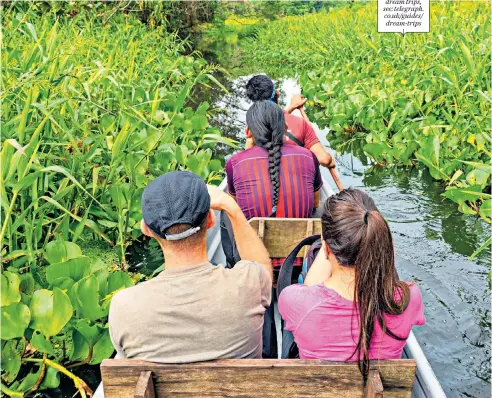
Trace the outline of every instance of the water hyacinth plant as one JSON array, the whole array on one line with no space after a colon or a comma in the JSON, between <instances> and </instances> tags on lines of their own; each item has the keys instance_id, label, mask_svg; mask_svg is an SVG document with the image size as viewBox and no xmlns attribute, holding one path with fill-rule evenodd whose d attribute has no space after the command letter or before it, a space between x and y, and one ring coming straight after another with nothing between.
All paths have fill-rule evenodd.
<instances>
[{"instance_id":1,"label":"water hyacinth plant","mask_svg":"<svg viewBox=\"0 0 492 398\"><path fill-rule=\"evenodd\" d=\"M1 219L0 242L2 261L1 289L2 393L15 397L59 385L61 373L71 378L82 397L89 393L89 387L72 372L71 368L85 364L97 364L114 352L106 326L110 299L115 292L134 283L127 269L125 254L128 245L142 236L139 228L141 192L149 180L170 170L189 169L211 183L222 180L223 160L212 158L212 150L217 144L235 145L209 124L209 107L208 103L194 104L191 100L194 90L202 85L219 84L211 73L215 70L196 54L183 55L187 44L161 27L151 29L130 15L116 14L110 19L87 12L60 15L49 11L39 14L24 3L24 11L12 3L3 12L1 151ZM84 255L79 246L96 239L117 250L119 261L112 263Z\"/></svg>"},{"instance_id":2,"label":"water hyacinth plant","mask_svg":"<svg viewBox=\"0 0 492 398\"><path fill-rule=\"evenodd\" d=\"M364 152L378 164L423 165L433 177L447 185L443 196L457 203L462 213L478 215L490 223L492 217L490 188L491 162L491 104L490 75L491 69L490 4L485 2L447 2L431 4L430 34L409 34L404 36L377 32L377 15L375 3L353 6L301 17L287 17L264 26L257 35L261 42L247 42L243 45L244 55L276 76L299 74L303 93L309 100L315 121L322 126L329 126L331 130L327 138L334 147L340 147L352 140L365 141Z\"/></svg>"}]
</instances>

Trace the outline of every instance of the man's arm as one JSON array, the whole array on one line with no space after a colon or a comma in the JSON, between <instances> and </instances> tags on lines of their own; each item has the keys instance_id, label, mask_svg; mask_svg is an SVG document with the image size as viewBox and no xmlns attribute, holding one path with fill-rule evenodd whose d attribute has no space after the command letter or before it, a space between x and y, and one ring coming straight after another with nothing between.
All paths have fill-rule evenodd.
<instances>
[{"instance_id":1,"label":"man's arm","mask_svg":"<svg viewBox=\"0 0 492 398\"><path fill-rule=\"evenodd\" d=\"M333 159L331 155L328 153L320 142L317 143L310 147L310 149L316 156L319 162L319 164L325 167L330 168L335 167L335 164Z\"/></svg>"},{"instance_id":2,"label":"man's arm","mask_svg":"<svg viewBox=\"0 0 492 398\"><path fill-rule=\"evenodd\" d=\"M209 192L211 199L211 209L216 210L224 210L227 214L231 222L237 248L240 256L242 260L254 261L260 264L264 265L271 279L273 280L273 273L269 254L263 243L254 230L248 222L239 206L232 197L228 195L215 186L208 186Z\"/></svg>"},{"instance_id":3,"label":"man's arm","mask_svg":"<svg viewBox=\"0 0 492 398\"><path fill-rule=\"evenodd\" d=\"M336 166L332 157L325 149L323 145L319 142L316 143L309 148L316 156L320 164L321 165L328 168L332 168ZM307 115L302 105L299 110L303 119L310 125L311 124Z\"/></svg>"},{"instance_id":4,"label":"man's arm","mask_svg":"<svg viewBox=\"0 0 492 398\"><path fill-rule=\"evenodd\" d=\"M308 125L311 130L311 133L314 139L315 135L314 130L306 113L304 109L304 105L307 100L302 94L292 96L291 102L285 109L288 113L292 113L296 109L298 109L302 117ZM310 150L315 154L320 164L325 167L330 168L335 167L334 161L331 155L326 151L324 147L319 141L316 137L317 142L307 147ZM313 139L311 142L315 141Z\"/></svg>"}]
</instances>

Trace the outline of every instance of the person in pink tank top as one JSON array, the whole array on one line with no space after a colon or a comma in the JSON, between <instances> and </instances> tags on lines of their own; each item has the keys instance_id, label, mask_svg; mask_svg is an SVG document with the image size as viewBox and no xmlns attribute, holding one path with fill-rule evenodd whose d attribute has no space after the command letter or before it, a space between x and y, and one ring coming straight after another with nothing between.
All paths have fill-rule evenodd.
<instances>
[{"instance_id":1,"label":"person in pink tank top","mask_svg":"<svg viewBox=\"0 0 492 398\"><path fill-rule=\"evenodd\" d=\"M279 311L285 322L285 328L292 332L302 359L321 359L335 361L358 361L363 377L367 379L370 359L400 359L402 351L413 325L424 325L425 319L421 292L415 284L398 280L392 238L389 226L368 195L358 189L347 189L326 199L322 219L322 246L306 277L305 285L297 284L285 288L279 298Z\"/></svg>"}]
</instances>

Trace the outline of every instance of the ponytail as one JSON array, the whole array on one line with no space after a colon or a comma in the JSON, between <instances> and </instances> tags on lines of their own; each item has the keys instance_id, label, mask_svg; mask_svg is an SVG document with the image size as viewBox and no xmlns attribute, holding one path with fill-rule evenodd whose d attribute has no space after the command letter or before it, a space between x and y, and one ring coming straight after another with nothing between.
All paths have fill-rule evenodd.
<instances>
[{"instance_id":1,"label":"ponytail","mask_svg":"<svg viewBox=\"0 0 492 398\"><path fill-rule=\"evenodd\" d=\"M407 284L398 280L395 263L393 242L389 226L377 209L373 201L367 194L355 189L348 189L330 197L327 201L322 218L323 232L323 238L335 256L340 265L355 268L355 280L354 303L358 308L359 318L359 338L354 352L352 356L356 355L361 373L366 384L369 371L369 353L374 330L375 321L379 323L384 333L397 340L404 341L408 336L403 337L395 335L386 325L384 315L399 315L407 308L410 297L410 292Z\"/></svg>"},{"instance_id":2,"label":"ponytail","mask_svg":"<svg viewBox=\"0 0 492 398\"><path fill-rule=\"evenodd\" d=\"M256 145L268 151L269 173L272 186L272 215L275 215L279 198L280 182L281 149L285 132L285 119L282 111L277 105L270 101L257 101L251 106L247 112L246 117L247 124L255 140Z\"/></svg>"}]
</instances>

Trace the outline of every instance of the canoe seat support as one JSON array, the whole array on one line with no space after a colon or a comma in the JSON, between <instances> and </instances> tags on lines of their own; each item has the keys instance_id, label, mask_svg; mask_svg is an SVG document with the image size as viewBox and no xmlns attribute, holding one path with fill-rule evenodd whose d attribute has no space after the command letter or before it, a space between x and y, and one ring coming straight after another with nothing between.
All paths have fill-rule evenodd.
<instances>
[{"instance_id":1,"label":"canoe seat support","mask_svg":"<svg viewBox=\"0 0 492 398\"><path fill-rule=\"evenodd\" d=\"M145 371L141 372L137 382L134 398L156 398L155 394L154 385L152 377L152 371Z\"/></svg>"},{"instance_id":2,"label":"canoe seat support","mask_svg":"<svg viewBox=\"0 0 492 398\"><path fill-rule=\"evenodd\" d=\"M383 390L384 390L380 375L378 369L371 369L369 372L366 388L365 395L366 398L383 398Z\"/></svg>"},{"instance_id":3,"label":"canoe seat support","mask_svg":"<svg viewBox=\"0 0 492 398\"><path fill-rule=\"evenodd\" d=\"M270 398L284 396L291 398L311 397L328 398L382 398L384 389L384 398L410 398L415 377L416 361L412 359L384 360L371 362L369 377L364 390L361 374L356 363L333 362L317 360L283 359L234 359L185 364L163 364L127 359L110 359L102 361L101 370L105 398L126 398L203 397L237 397Z\"/></svg>"}]
</instances>

